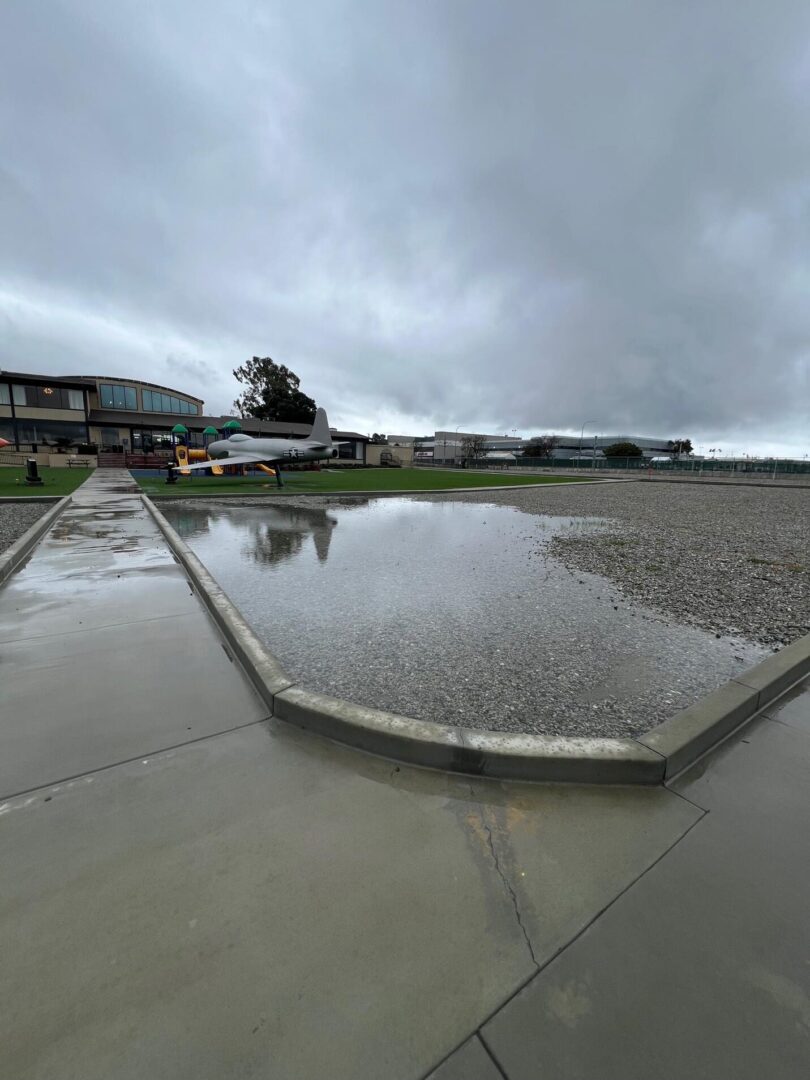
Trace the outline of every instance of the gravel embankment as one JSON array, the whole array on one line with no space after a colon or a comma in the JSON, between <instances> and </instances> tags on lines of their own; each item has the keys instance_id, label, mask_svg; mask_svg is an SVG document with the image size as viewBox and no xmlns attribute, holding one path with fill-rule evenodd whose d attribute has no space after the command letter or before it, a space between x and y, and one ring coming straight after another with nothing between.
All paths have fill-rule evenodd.
<instances>
[{"instance_id":1,"label":"gravel embankment","mask_svg":"<svg viewBox=\"0 0 810 1080\"><path fill-rule=\"evenodd\" d=\"M4 551L35 523L51 506L47 503L0 503L0 552Z\"/></svg>"},{"instance_id":2,"label":"gravel embankment","mask_svg":"<svg viewBox=\"0 0 810 1080\"><path fill-rule=\"evenodd\" d=\"M550 552L570 568L599 574L611 580L629 598L692 625L723 635L730 634L776 648L810 632L810 491L800 489L626 483L456 495L451 498L510 505L532 514L603 517L610 525L604 533L554 537Z\"/></svg>"}]
</instances>

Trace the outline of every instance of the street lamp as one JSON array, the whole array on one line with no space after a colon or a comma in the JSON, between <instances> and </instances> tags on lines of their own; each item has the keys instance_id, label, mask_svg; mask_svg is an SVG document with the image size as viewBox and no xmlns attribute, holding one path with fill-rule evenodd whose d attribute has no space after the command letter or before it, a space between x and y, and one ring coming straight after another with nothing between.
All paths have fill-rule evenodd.
<instances>
[{"instance_id":1,"label":"street lamp","mask_svg":"<svg viewBox=\"0 0 810 1080\"><path fill-rule=\"evenodd\" d=\"M586 426L597 423L596 421L587 421L582 425L579 443L578 464L578 468L581 464L582 444L584 434L584 430Z\"/></svg>"}]
</instances>

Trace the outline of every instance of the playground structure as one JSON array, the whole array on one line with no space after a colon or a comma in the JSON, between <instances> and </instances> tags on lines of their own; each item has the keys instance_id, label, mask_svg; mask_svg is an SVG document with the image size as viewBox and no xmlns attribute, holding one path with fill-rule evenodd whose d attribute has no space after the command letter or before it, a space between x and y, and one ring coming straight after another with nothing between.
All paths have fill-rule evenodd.
<instances>
[{"instance_id":1,"label":"playground structure","mask_svg":"<svg viewBox=\"0 0 810 1080\"><path fill-rule=\"evenodd\" d=\"M177 472L182 476L191 476L189 465L208 461L212 476L244 476L247 471L247 465L242 464L232 465L222 465L213 458L208 457L208 451L187 446L179 442L175 448L175 459L177 463ZM257 462L255 468L275 478L276 474L274 469L269 465L261 464Z\"/></svg>"},{"instance_id":2,"label":"playground structure","mask_svg":"<svg viewBox=\"0 0 810 1080\"><path fill-rule=\"evenodd\" d=\"M189 448L182 444L178 444L175 448L175 456L179 469L180 474L186 476L190 475L189 470L184 467L193 462L209 461L207 449L201 449ZM224 475L224 468L211 460L211 471L212 475Z\"/></svg>"},{"instance_id":3,"label":"playground structure","mask_svg":"<svg viewBox=\"0 0 810 1080\"><path fill-rule=\"evenodd\" d=\"M245 475L247 466L243 465L235 465L229 466L220 464L216 460L209 457L207 449L189 448L182 443L175 446L175 458L177 462L177 472L182 476L191 476L191 470L187 467L192 463L196 464L205 462L209 463L210 474L215 476L234 475ZM276 470L263 464L257 463L255 467L265 473L276 478Z\"/></svg>"}]
</instances>

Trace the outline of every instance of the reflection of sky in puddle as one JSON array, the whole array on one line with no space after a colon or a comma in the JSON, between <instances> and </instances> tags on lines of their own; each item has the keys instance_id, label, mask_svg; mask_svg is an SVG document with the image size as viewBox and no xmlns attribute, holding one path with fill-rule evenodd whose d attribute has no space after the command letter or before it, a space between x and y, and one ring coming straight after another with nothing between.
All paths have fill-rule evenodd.
<instances>
[{"instance_id":1,"label":"reflection of sky in puddle","mask_svg":"<svg viewBox=\"0 0 810 1080\"><path fill-rule=\"evenodd\" d=\"M644 729L755 662L764 651L740 640L718 639L625 602L613 585L595 575L573 574L547 554L547 540L562 532L600 530L597 519L536 516L511 507L392 498L305 508L270 504L257 508L170 506L166 515L216 577L258 633L296 679L311 688L409 715L470 726L590 734L626 734Z\"/></svg>"}]
</instances>

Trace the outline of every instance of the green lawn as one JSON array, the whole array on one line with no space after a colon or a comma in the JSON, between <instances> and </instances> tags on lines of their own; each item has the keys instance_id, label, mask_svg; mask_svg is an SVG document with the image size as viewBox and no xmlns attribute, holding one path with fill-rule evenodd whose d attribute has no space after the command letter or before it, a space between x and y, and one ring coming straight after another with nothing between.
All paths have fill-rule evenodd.
<instances>
[{"instance_id":1,"label":"green lawn","mask_svg":"<svg viewBox=\"0 0 810 1080\"><path fill-rule=\"evenodd\" d=\"M289 494L304 492L357 492L431 490L571 482L572 477L519 476L503 473L490 473L438 470L373 468L369 469L343 469L317 472L309 471L283 473L284 491ZM257 494L277 493L278 489L273 477L210 477L197 475L189 478L180 477L175 485L168 485L163 477L138 477L139 486L150 495L199 496L230 493Z\"/></svg>"},{"instance_id":2,"label":"green lawn","mask_svg":"<svg viewBox=\"0 0 810 1080\"><path fill-rule=\"evenodd\" d=\"M43 481L43 485L29 486L24 483L25 468L0 466L0 496L63 496L70 493L89 477L93 470L89 468L61 468L39 467L39 474Z\"/></svg>"}]
</instances>

